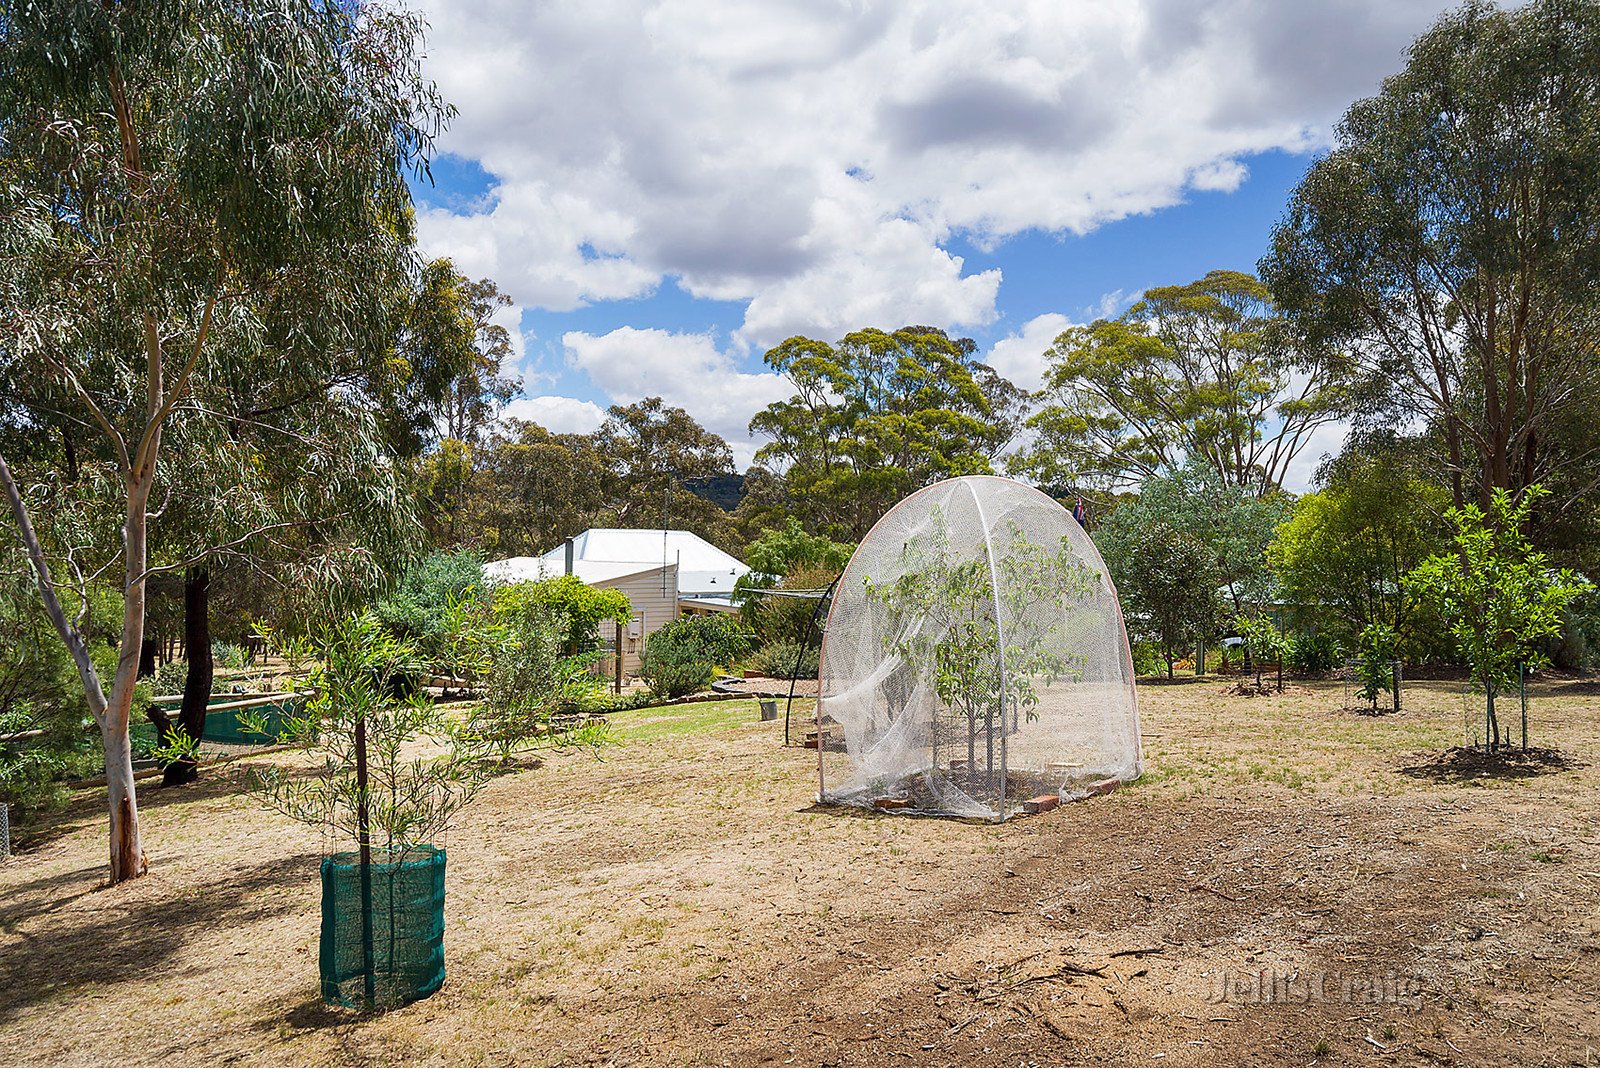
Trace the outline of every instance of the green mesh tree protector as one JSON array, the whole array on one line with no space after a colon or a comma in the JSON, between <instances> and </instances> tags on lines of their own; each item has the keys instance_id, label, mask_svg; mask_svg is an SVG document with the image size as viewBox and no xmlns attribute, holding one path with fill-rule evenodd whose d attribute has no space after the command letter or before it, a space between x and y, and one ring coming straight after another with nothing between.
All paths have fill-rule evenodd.
<instances>
[{"instance_id":1,"label":"green mesh tree protector","mask_svg":"<svg viewBox=\"0 0 1600 1068\"><path fill-rule=\"evenodd\" d=\"M821 800L903 811L1003 821L1043 795L1072 800L1103 779L1133 780L1141 773L1141 750L1133 667L1118 598L1099 554L1083 528L1057 502L1030 486L995 476L968 476L931 485L900 502L867 534L836 586L823 638L817 741Z\"/></svg>"},{"instance_id":2,"label":"green mesh tree protector","mask_svg":"<svg viewBox=\"0 0 1600 1068\"><path fill-rule=\"evenodd\" d=\"M446 851L430 846L407 847L398 861L374 860L371 866L371 943L373 1008L390 1008L426 997L441 987L445 976L443 946ZM364 930L359 853L345 852L324 858L322 865L322 922L320 952L321 990L326 1002L349 1007L367 1007L364 963Z\"/></svg>"}]
</instances>

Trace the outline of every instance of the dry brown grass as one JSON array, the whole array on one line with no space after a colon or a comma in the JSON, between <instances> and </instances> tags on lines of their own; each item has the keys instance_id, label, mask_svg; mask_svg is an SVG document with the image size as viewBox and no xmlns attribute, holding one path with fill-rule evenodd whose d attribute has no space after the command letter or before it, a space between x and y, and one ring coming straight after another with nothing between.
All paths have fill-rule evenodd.
<instances>
[{"instance_id":1,"label":"dry brown grass","mask_svg":"<svg viewBox=\"0 0 1600 1068\"><path fill-rule=\"evenodd\" d=\"M1537 774L1440 774L1431 762L1464 737L1459 685L1414 684L1402 715L1374 718L1341 711L1342 689L1319 683L1264 697L1230 697L1216 680L1141 690L1148 776L1119 794L998 827L815 808L815 753L780 747L782 724L758 724L753 701L619 715L623 744L595 759L570 753L496 782L449 835L447 986L429 1000L372 1020L323 1009L316 999L317 837L240 797L236 770L191 789L144 795L151 876L128 886L96 891L103 864L102 816L88 797L0 872L0 1046L5 1064L142 1064L174 1059L249 1064L1022 1064L1593 1063L1600 1055L1600 833L1596 825L1600 716L1583 683L1545 686L1536 695L1533 738L1577 759ZM1222 978L1259 973L1341 976L1311 1005L1216 1001ZM1411 983L1405 1004L1352 1002L1339 981L1391 978Z\"/></svg>"}]
</instances>

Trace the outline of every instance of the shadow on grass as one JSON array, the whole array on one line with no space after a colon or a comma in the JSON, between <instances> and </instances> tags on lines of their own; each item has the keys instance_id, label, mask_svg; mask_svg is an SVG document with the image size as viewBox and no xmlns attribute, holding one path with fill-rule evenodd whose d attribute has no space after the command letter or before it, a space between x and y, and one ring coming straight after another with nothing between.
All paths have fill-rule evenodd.
<instances>
[{"instance_id":1,"label":"shadow on grass","mask_svg":"<svg viewBox=\"0 0 1600 1068\"><path fill-rule=\"evenodd\" d=\"M136 979L158 980L169 962L192 936L221 929L236 929L304 906L290 895L264 895L258 892L305 879L316 858L314 854L296 854L228 873L228 878L196 887L193 894L122 896L117 889L108 891L104 906L53 919L42 932L16 931L15 925L30 917L55 912L66 902L58 900L33 908L0 914L7 932L0 949L0 1024L28 1007L49 1001L74 1006L83 987L101 988ZM38 883L42 888L70 877L60 875ZM71 874L81 878L88 870Z\"/></svg>"},{"instance_id":2,"label":"shadow on grass","mask_svg":"<svg viewBox=\"0 0 1600 1068\"><path fill-rule=\"evenodd\" d=\"M1424 763L1400 769L1401 774L1438 783L1461 783L1484 779L1503 780L1518 780L1581 768L1582 763L1554 749L1534 747L1527 749L1507 748L1492 752L1476 747L1455 747Z\"/></svg>"}]
</instances>

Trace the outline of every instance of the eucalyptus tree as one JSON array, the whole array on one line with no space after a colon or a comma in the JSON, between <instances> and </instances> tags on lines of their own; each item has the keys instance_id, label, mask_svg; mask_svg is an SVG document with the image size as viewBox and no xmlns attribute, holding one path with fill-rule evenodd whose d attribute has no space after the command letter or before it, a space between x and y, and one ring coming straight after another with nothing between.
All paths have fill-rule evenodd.
<instances>
[{"instance_id":1,"label":"eucalyptus tree","mask_svg":"<svg viewBox=\"0 0 1600 1068\"><path fill-rule=\"evenodd\" d=\"M942 478L991 473L995 460L1018 432L1027 395L974 357L975 343L931 327L913 326L890 332L869 328L853 332L834 344L803 337L790 338L764 355L767 364L790 380L796 391L790 399L773 403L755 416L749 430L772 439L757 452L757 461L783 469L792 498L804 501L807 528L847 540L858 540L888 508L915 489Z\"/></svg>"},{"instance_id":2,"label":"eucalyptus tree","mask_svg":"<svg viewBox=\"0 0 1600 1068\"><path fill-rule=\"evenodd\" d=\"M703 427L682 408L666 405L660 397L648 397L635 404L611 406L606 420L590 439L606 473L603 481L607 518L615 526L670 527L688 529L717 544L728 545L733 539L731 519L723 509L692 491L714 477L733 473L731 452L725 439Z\"/></svg>"},{"instance_id":3,"label":"eucalyptus tree","mask_svg":"<svg viewBox=\"0 0 1600 1068\"><path fill-rule=\"evenodd\" d=\"M151 568L150 534L162 464L171 458L165 436L176 409L208 389L246 397L273 378L272 361L364 351L391 328L393 303L412 262L407 172L422 163L448 111L420 74L418 18L380 6L273 0L247 5L198 0L119 5L6 2L0 8L0 361L20 388L6 414L21 433L45 433L65 418L101 467L121 537L116 557L124 610L115 670L105 679L62 599L72 561L52 557L35 517L51 513L52 501L19 482L0 454L0 480L48 613L72 655L102 737L108 786L111 881L133 878L146 869L132 777L129 726Z\"/></svg>"},{"instance_id":4,"label":"eucalyptus tree","mask_svg":"<svg viewBox=\"0 0 1600 1068\"><path fill-rule=\"evenodd\" d=\"M1027 421L1036 434L1032 446L1013 460L1011 468L1049 484L1088 484L1122 490L1190 459L1203 462L1228 483L1263 495L1280 486L1289 467L1319 427L1344 415L1350 403L1348 361L1337 349L1310 347L1290 329L1264 284L1248 274L1214 270L1195 283L1152 288L1122 316L1064 330L1051 346L1042 407Z\"/></svg>"},{"instance_id":5,"label":"eucalyptus tree","mask_svg":"<svg viewBox=\"0 0 1600 1068\"><path fill-rule=\"evenodd\" d=\"M339 391L304 393L304 368L325 363L308 352L304 359L287 361L245 398L208 377L197 380L168 427L166 455L158 466L156 492L164 502L158 523L152 525L150 576L171 572L181 576L184 649L188 665L181 706L176 721L154 706L148 713L172 748L202 738L212 686L212 609L216 590L251 617L276 620L280 629L303 629L344 609L384 584L419 540L420 528L381 429L378 407L370 397ZM170 762L163 778L167 786L194 780L198 766L191 757ZM293 405L274 404L274 399L293 393L299 397ZM268 352L253 353L258 365Z\"/></svg>"},{"instance_id":6,"label":"eucalyptus tree","mask_svg":"<svg viewBox=\"0 0 1600 1068\"><path fill-rule=\"evenodd\" d=\"M1558 510L1593 490L1600 468L1591 428L1600 369L1600 147L1600 80L1593 75L1600 46L1600 5L1572 0L1538 0L1507 10L1476 0L1443 17L1410 47L1406 69L1385 81L1380 94L1352 105L1336 129L1335 148L1311 167L1295 191L1261 268L1276 297L1306 331L1350 350L1379 396L1379 410L1401 425L1431 427L1444 441L1454 502L1488 508L1495 488L1517 493L1538 481L1570 487ZM1575 427L1587 433L1584 448L1563 448L1562 433Z\"/></svg>"}]
</instances>

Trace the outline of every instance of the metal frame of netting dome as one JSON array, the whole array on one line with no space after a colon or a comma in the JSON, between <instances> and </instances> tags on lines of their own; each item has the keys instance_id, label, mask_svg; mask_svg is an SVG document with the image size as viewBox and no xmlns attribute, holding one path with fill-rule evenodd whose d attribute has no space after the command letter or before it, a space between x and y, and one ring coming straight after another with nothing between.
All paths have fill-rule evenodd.
<instances>
[{"instance_id":1,"label":"metal frame of netting dome","mask_svg":"<svg viewBox=\"0 0 1600 1068\"><path fill-rule=\"evenodd\" d=\"M1085 530L1062 505L1030 486L997 476L965 476L928 486L901 501L868 532L837 585L823 637L817 731L820 800L897 811L997 820L1084 795L1110 781L1130 781L1140 776L1142 759L1133 665L1120 605L1104 563Z\"/></svg>"}]
</instances>

